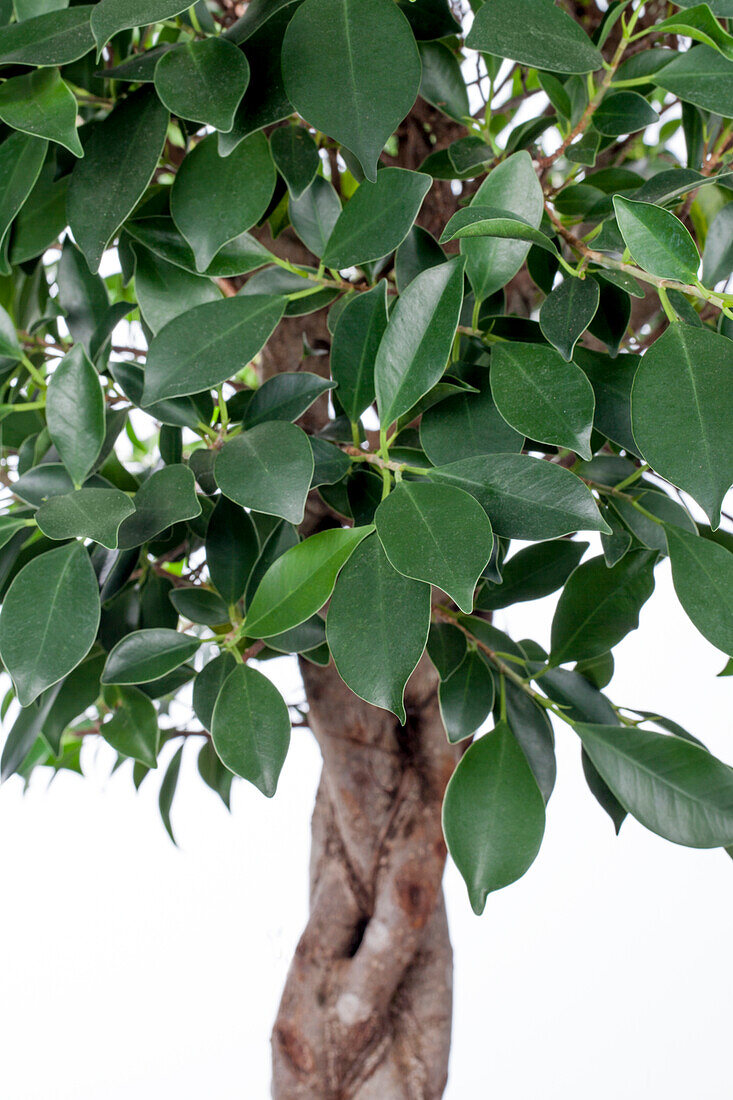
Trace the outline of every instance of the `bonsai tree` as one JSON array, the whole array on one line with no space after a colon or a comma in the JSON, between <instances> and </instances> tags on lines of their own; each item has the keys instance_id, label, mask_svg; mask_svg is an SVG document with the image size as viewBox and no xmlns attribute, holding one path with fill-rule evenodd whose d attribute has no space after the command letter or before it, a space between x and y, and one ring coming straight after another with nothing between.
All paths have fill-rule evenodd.
<instances>
[{"instance_id":1,"label":"bonsai tree","mask_svg":"<svg viewBox=\"0 0 733 1100\"><path fill-rule=\"evenodd\" d=\"M9 676L2 778L80 767L89 738L107 741L136 786L157 784L167 829L182 757L195 752L201 777L228 805L235 776L274 796L293 725L310 727L324 754L314 814L310 917L294 959L273 1034L275 1098L439 1098L445 1083L451 1019L450 944L441 886L447 844L478 915L490 894L522 877L538 854L555 777L553 724L572 727L589 790L618 832L627 813L673 843L703 848L733 846L733 772L669 716L631 709L613 693L613 648L636 626L659 564L669 555L676 594L695 627L724 654L733 654L733 539L720 510L733 477L733 294L725 290L733 255L733 42L730 4L553 3L541 0L273 0L108 0L66 7L16 0L0 29L0 421L4 506L0 526L0 657ZM493 611L557 592L550 649L496 629ZM269 658L298 653L308 708L288 707L267 671Z\"/></svg>"}]
</instances>

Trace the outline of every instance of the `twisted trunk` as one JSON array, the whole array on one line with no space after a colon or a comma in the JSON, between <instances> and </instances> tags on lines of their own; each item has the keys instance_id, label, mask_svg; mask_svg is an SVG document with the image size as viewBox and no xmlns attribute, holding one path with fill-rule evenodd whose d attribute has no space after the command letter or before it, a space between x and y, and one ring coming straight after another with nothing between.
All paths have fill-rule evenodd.
<instances>
[{"instance_id":1,"label":"twisted trunk","mask_svg":"<svg viewBox=\"0 0 733 1100\"><path fill-rule=\"evenodd\" d=\"M323 753L323 770L313 815L309 921L298 945L273 1031L273 1098L287 1100L439 1100L445 1087L450 1040L452 999L452 956L441 883L446 854L441 829L440 808L444 789L458 754L447 742L438 711L436 676L425 658L409 683L406 698L407 724L401 728L394 717L359 700L345 687L332 666L322 669L302 661L302 674L310 708L310 724Z\"/></svg>"}]
</instances>

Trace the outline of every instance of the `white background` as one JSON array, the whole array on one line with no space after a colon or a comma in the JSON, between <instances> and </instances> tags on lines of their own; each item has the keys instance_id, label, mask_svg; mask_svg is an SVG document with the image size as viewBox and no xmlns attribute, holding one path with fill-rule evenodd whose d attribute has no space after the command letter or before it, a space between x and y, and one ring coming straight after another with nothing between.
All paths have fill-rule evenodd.
<instances>
[{"instance_id":1,"label":"white background","mask_svg":"<svg viewBox=\"0 0 733 1100\"><path fill-rule=\"evenodd\" d=\"M296 730L277 796L269 802L242 781L235 786L232 816L196 776L193 751L182 774L172 816L181 848L172 847L157 815L157 777L148 779L136 797L127 768L108 779L110 756L89 747L86 779L63 774L48 788L39 775L25 796L17 779L0 789L3 894L0 903L0 1095L5 1100L257 1100L269 1096L269 1031L291 954L305 920L309 820L319 769L318 753L308 731ZM449 867L446 884L456 962L455 1027L448 1100L495 1097L501 1100L717 1100L731 1092L733 864L722 851L697 852L670 845L628 819L616 840L609 820L584 787L573 731L558 722L559 781L549 806L546 839L536 863L519 883L489 898L483 918L473 917L456 869ZM657 570L657 591L642 613L641 627L618 648L613 701L671 715L731 762L730 681L714 678L725 661L690 625L675 599L666 564ZM496 624L547 644L553 598L499 613ZM263 666L293 700L298 691L292 662L285 659Z\"/></svg>"}]
</instances>

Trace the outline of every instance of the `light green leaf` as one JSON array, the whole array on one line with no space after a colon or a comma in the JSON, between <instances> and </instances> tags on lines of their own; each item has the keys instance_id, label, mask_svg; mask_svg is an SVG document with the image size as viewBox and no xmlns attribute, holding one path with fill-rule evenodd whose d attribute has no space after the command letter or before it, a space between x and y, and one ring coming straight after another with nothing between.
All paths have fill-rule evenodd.
<instances>
[{"instance_id":1,"label":"light green leaf","mask_svg":"<svg viewBox=\"0 0 733 1100\"><path fill-rule=\"evenodd\" d=\"M378 539L369 536L354 552L338 578L329 607L326 628L328 642L338 673L354 693L371 704L392 711L404 725L406 718L403 699L405 687L425 648L430 622L430 589L428 585L401 575L391 565ZM365 618L364 607L369 605L370 613Z\"/></svg>"},{"instance_id":2,"label":"light green leaf","mask_svg":"<svg viewBox=\"0 0 733 1100\"><path fill-rule=\"evenodd\" d=\"M253 294L228 298L198 306L165 325L151 342L147 359L143 405L148 406L165 398L192 394L216 386L245 368L264 346L281 317L285 302L280 298Z\"/></svg>"},{"instance_id":3,"label":"light green leaf","mask_svg":"<svg viewBox=\"0 0 733 1100\"><path fill-rule=\"evenodd\" d=\"M71 493L54 496L44 502L38 510L35 519L42 532L51 539L62 540L78 537L91 539L110 549L116 549L119 529L124 520L135 512L135 506L127 495L118 489L84 488Z\"/></svg>"},{"instance_id":4,"label":"light green leaf","mask_svg":"<svg viewBox=\"0 0 733 1100\"><path fill-rule=\"evenodd\" d=\"M0 28L0 63L45 66L65 65L85 55L94 45L89 19L95 5L81 5L58 11L53 11Z\"/></svg>"},{"instance_id":5,"label":"light green leaf","mask_svg":"<svg viewBox=\"0 0 733 1100\"><path fill-rule=\"evenodd\" d=\"M195 275L178 266L167 262L136 243L133 247L135 259L135 290L140 310L146 323L154 334L175 318L202 304L221 299L221 293L211 279Z\"/></svg>"},{"instance_id":6,"label":"light green leaf","mask_svg":"<svg viewBox=\"0 0 733 1100\"><path fill-rule=\"evenodd\" d=\"M105 436L105 409L104 398L98 375L81 345L77 344L65 357L56 369L49 382L46 411L48 428L52 440L75 485L79 487L91 471L100 452Z\"/></svg>"},{"instance_id":7,"label":"light green leaf","mask_svg":"<svg viewBox=\"0 0 733 1100\"><path fill-rule=\"evenodd\" d=\"M332 378L338 383L338 398L350 420L354 423L375 398L374 365L381 340L387 326L387 280L381 280L376 286L367 292L356 294L343 309L338 319L333 336L330 361Z\"/></svg>"},{"instance_id":8,"label":"light green leaf","mask_svg":"<svg viewBox=\"0 0 733 1100\"><path fill-rule=\"evenodd\" d=\"M83 157L83 152L76 129L77 106L75 97L56 69L38 69L30 73L8 79L0 87L0 119L13 128L61 144L78 157Z\"/></svg>"},{"instance_id":9,"label":"light green leaf","mask_svg":"<svg viewBox=\"0 0 733 1100\"><path fill-rule=\"evenodd\" d=\"M84 254L91 270L98 271L106 247L135 206L149 184L161 154L170 117L152 89L144 88L121 100L103 122L93 124L91 134L85 142L83 159L78 161L72 174L67 197L67 215L75 240Z\"/></svg>"},{"instance_id":10,"label":"light green leaf","mask_svg":"<svg viewBox=\"0 0 733 1100\"><path fill-rule=\"evenodd\" d=\"M58 682L82 661L94 643L100 616L100 606L98 584L88 554L81 543L76 541L36 556L19 571L7 591L0 616L0 656L14 683L19 703L25 708L48 687Z\"/></svg>"},{"instance_id":11,"label":"light green leaf","mask_svg":"<svg viewBox=\"0 0 733 1100\"><path fill-rule=\"evenodd\" d=\"M397 168L385 168L378 172L375 183L364 181L358 188L341 213L329 237L323 259L327 267L341 269L381 258L396 249L406 237L418 214L423 201L432 183L430 176Z\"/></svg>"},{"instance_id":12,"label":"light green leaf","mask_svg":"<svg viewBox=\"0 0 733 1100\"><path fill-rule=\"evenodd\" d=\"M470 746L459 762L446 790L443 808L443 827L448 849L466 883L472 908L478 916L483 911L488 894L512 883L524 874L538 854L545 828L544 801L525 756L506 722L502 721L489 733Z\"/></svg>"},{"instance_id":13,"label":"light green leaf","mask_svg":"<svg viewBox=\"0 0 733 1100\"><path fill-rule=\"evenodd\" d=\"M217 456L214 475L217 483L225 495L242 506L270 515L276 515L296 524L302 521L305 504L313 473L313 455L306 435L299 427L283 421L268 421L241 433L223 447Z\"/></svg>"},{"instance_id":14,"label":"light green leaf","mask_svg":"<svg viewBox=\"0 0 733 1100\"><path fill-rule=\"evenodd\" d=\"M463 296L463 261L457 257L447 262L424 271L413 280L399 298L380 343L375 364L375 386L381 425L386 428L411 407L440 379L446 366L457 328Z\"/></svg>"},{"instance_id":15,"label":"light green leaf","mask_svg":"<svg viewBox=\"0 0 733 1100\"><path fill-rule=\"evenodd\" d=\"M243 595L249 578L260 551L258 536L250 515L222 494L217 502L208 524L206 536L206 560L211 580L228 606L236 603Z\"/></svg>"},{"instance_id":16,"label":"light green leaf","mask_svg":"<svg viewBox=\"0 0 733 1100\"><path fill-rule=\"evenodd\" d=\"M101 726L100 731L105 740L118 752L139 761L147 767L153 769L157 767L157 756L160 736L156 710L151 700L141 691L133 687L122 687L108 694L114 697L115 708L111 718Z\"/></svg>"},{"instance_id":17,"label":"light green leaf","mask_svg":"<svg viewBox=\"0 0 733 1100\"><path fill-rule=\"evenodd\" d=\"M391 0L304 0L288 25L283 44L282 66L287 94L298 113L311 125L347 146L360 161L367 179L376 180L376 162L386 141L411 109L419 90L421 67L415 40L405 17Z\"/></svg>"},{"instance_id":18,"label":"light green leaf","mask_svg":"<svg viewBox=\"0 0 733 1100\"><path fill-rule=\"evenodd\" d=\"M575 20L549 0L492 0L487 4L483 4L477 13L465 43L470 48L486 52L492 55L510 59L535 68L567 73L585 73L601 68L604 59Z\"/></svg>"},{"instance_id":19,"label":"light green leaf","mask_svg":"<svg viewBox=\"0 0 733 1100\"><path fill-rule=\"evenodd\" d=\"M469 649L463 660L450 676L442 680L439 689L439 703L442 720L449 742L457 743L474 734L488 717L494 704L495 688L493 676L488 666L476 649Z\"/></svg>"},{"instance_id":20,"label":"light green leaf","mask_svg":"<svg viewBox=\"0 0 733 1100\"><path fill-rule=\"evenodd\" d=\"M308 188L296 200L291 197L289 205L290 216L293 228L308 249L319 258L323 256L329 238L341 214L341 202L332 184L321 176L316 176ZM303 289L308 289L308 284L304 282Z\"/></svg>"},{"instance_id":21,"label":"light green leaf","mask_svg":"<svg viewBox=\"0 0 733 1100\"><path fill-rule=\"evenodd\" d=\"M686 102L729 118L733 117L733 67L728 59L706 45L698 45L687 51L678 54L654 76L654 83Z\"/></svg>"},{"instance_id":22,"label":"light green leaf","mask_svg":"<svg viewBox=\"0 0 733 1100\"><path fill-rule=\"evenodd\" d=\"M166 628L152 628L133 631L117 642L110 652L101 679L103 684L114 684L131 685L150 682L159 679L176 669L194 654L201 644L201 639Z\"/></svg>"},{"instance_id":23,"label":"light green leaf","mask_svg":"<svg viewBox=\"0 0 733 1100\"><path fill-rule=\"evenodd\" d=\"M249 605L244 628L247 637L256 638L279 634L300 624L317 612L330 597L339 571L361 540L374 530L372 525L352 529L334 528L313 535L289 549L274 561L260 582Z\"/></svg>"},{"instance_id":24,"label":"light green leaf","mask_svg":"<svg viewBox=\"0 0 733 1100\"><path fill-rule=\"evenodd\" d=\"M670 557L674 587L681 604L696 627L710 642L725 653L733 656L733 554L722 546L675 526L664 525Z\"/></svg>"},{"instance_id":25,"label":"light green leaf","mask_svg":"<svg viewBox=\"0 0 733 1100\"><path fill-rule=\"evenodd\" d=\"M189 5L179 0L101 0L92 7L91 26L97 48L98 57L108 40L120 31L136 27L141 27L171 19L186 9Z\"/></svg>"},{"instance_id":26,"label":"light green leaf","mask_svg":"<svg viewBox=\"0 0 733 1100\"><path fill-rule=\"evenodd\" d=\"M194 477L190 469L182 464L171 464L151 474L141 485L134 497L135 513L123 522L118 534L118 546L123 549L135 547L149 541L175 523L194 518L201 514L201 506L196 496Z\"/></svg>"},{"instance_id":27,"label":"light green leaf","mask_svg":"<svg viewBox=\"0 0 733 1100\"><path fill-rule=\"evenodd\" d=\"M591 322L597 310L600 298L600 290L597 282L592 278L588 277L581 279L570 277L554 288L542 304L539 317L540 328L544 336L560 353L566 361L572 360L576 343Z\"/></svg>"},{"instance_id":28,"label":"light green leaf","mask_svg":"<svg viewBox=\"0 0 733 1100\"><path fill-rule=\"evenodd\" d=\"M610 569L602 556L592 558L578 566L568 580L558 602L552 625L551 662L556 666L572 659L583 660L605 653L638 626L640 610L654 591L654 553L641 550L628 553Z\"/></svg>"},{"instance_id":29,"label":"light green leaf","mask_svg":"<svg viewBox=\"0 0 733 1100\"><path fill-rule=\"evenodd\" d=\"M697 848L708 848L730 845L733 840L733 771L701 747L681 738L640 729L632 729L615 726L578 724L575 728L592 763L621 804L648 829L675 843Z\"/></svg>"},{"instance_id":30,"label":"light green leaf","mask_svg":"<svg viewBox=\"0 0 733 1100\"><path fill-rule=\"evenodd\" d=\"M526 455L500 454L460 460L429 471L430 479L458 486L476 497L488 513L494 533L504 537L535 541L554 538L580 530L597 530L610 533L588 488L571 472L555 464Z\"/></svg>"},{"instance_id":31,"label":"light green leaf","mask_svg":"<svg viewBox=\"0 0 733 1100\"><path fill-rule=\"evenodd\" d=\"M473 596L477 581L490 558L493 541L491 525L481 505L469 494L453 486L427 483L403 482L381 502L375 514L377 534L393 567L406 576L427 582L440 588L465 612L470 613L473 608Z\"/></svg>"},{"instance_id":32,"label":"light green leaf","mask_svg":"<svg viewBox=\"0 0 733 1100\"><path fill-rule=\"evenodd\" d=\"M643 356L634 380L631 398L631 409L634 437L642 455L656 472L693 496L707 514L714 529L718 527L723 499L733 480L733 448L731 436L733 421L733 387L731 383L731 360L733 345L730 340L707 329L677 323L671 325Z\"/></svg>"},{"instance_id":33,"label":"light green leaf","mask_svg":"<svg viewBox=\"0 0 733 1100\"><path fill-rule=\"evenodd\" d=\"M232 129L236 110L249 82L250 74L249 65L242 51L222 38L212 37L183 43L164 53L156 65L154 79L157 92L165 105L174 115L227 132Z\"/></svg>"},{"instance_id":34,"label":"light green leaf","mask_svg":"<svg viewBox=\"0 0 733 1100\"><path fill-rule=\"evenodd\" d=\"M573 362L566 362L556 349L537 344L525 344L513 341L496 346L492 352L491 375L492 392L497 408L506 421L516 430L533 439L573 450L588 460L591 456L590 438L593 425L594 397L592 388L584 373Z\"/></svg>"},{"instance_id":35,"label":"light green leaf","mask_svg":"<svg viewBox=\"0 0 733 1100\"><path fill-rule=\"evenodd\" d=\"M246 665L240 665L232 671L223 684L214 708L212 724L212 738L215 750L227 768L254 784L268 798L275 794L280 773L288 750L290 739L290 721L287 707L281 695L267 677Z\"/></svg>"},{"instance_id":36,"label":"light green leaf","mask_svg":"<svg viewBox=\"0 0 733 1100\"><path fill-rule=\"evenodd\" d=\"M619 228L632 257L643 269L656 276L686 282L695 282L700 261L696 245L685 226L670 211L652 204L636 202L615 194L613 201Z\"/></svg>"},{"instance_id":37,"label":"light green leaf","mask_svg":"<svg viewBox=\"0 0 733 1100\"><path fill-rule=\"evenodd\" d=\"M544 207L542 190L528 152L523 150L513 154L491 171L475 193L471 206L488 207L519 217L517 221L526 221L535 229L539 228ZM466 271L477 300L482 301L501 288L518 272L525 260L531 245L528 241L494 239L490 238L468 238L461 241L461 252L466 258ZM497 227L496 231L518 232L517 227Z\"/></svg>"},{"instance_id":38,"label":"light green leaf","mask_svg":"<svg viewBox=\"0 0 733 1100\"><path fill-rule=\"evenodd\" d=\"M320 164L318 149L307 129L302 126L291 124L275 129L270 136L271 154L277 169L285 181L292 198L297 199L305 192L313 181Z\"/></svg>"},{"instance_id":39,"label":"light green leaf","mask_svg":"<svg viewBox=\"0 0 733 1100\"><path fill-rule=\"evenodd\" d=\"M251 228L267 209L275 187L276 175L266 138L261 132L249 136L227 157L219 156L216 134L210 134L187 155L177 173L171 194L171 214L176 225L193 250L198 272L206 271L221 247Z\"/></svg>"}]
</instances>

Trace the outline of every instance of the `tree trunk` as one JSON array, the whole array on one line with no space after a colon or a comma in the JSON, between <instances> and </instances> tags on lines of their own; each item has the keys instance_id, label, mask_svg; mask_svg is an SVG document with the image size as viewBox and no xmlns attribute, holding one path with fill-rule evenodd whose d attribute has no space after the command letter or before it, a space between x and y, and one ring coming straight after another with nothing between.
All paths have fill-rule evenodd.
<instances>
[{"instance_id":1,"label":"tree trunk","mask_svg":"<svg viewBox=\"0 0 733 1100\"><path fill-rule=\"evenodd\" d=\"M436 675L425 657L408 685L406 697L407 723L402 728L391 714L368 705L349 692L332 666L325 669L301 662L312 728L323 753L323 769L313 814L309 920L296 950L273 1031L273 1098L286 1100L439 1100L445 1088L450 1041L452 1001L452 955L441 883L445 860L440 811L443 793L459 753L447 743L438 708Z\"/></svg>"}]
</instances>

